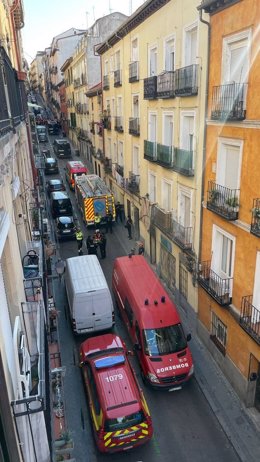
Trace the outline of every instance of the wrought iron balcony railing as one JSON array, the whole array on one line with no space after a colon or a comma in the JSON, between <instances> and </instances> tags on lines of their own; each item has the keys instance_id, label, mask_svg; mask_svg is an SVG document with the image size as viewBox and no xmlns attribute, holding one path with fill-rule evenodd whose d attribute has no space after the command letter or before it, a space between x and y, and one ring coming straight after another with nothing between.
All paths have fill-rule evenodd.
<instances>
[{"instance_id":1,"label":"wrought iron balcony railing","mask_svg":"<svg viewBox=\"0 0 260 462\"><path fill-rule=\"evenodd\" d=\"M213 87L211 118L213 120L244 120L246 117L246 92L247 84L232 83L229 84L218 86Z\"/></svg>"},{"instance_id":2,"label":"wrought iron balcony railing","mask_svg":"<svg viewBox=\"0 0 260 462\"><path fill-rule=\"evenodd\" d=\"M152 141L146 140L144 140L144 157L145 159L150 161L155 162L157 161L157 143Z\"/></svg>"},{"instance_id":3,"label":"wrought iron balcony railing","mask_svg":"<svg viewBox=\"0 0 260 462\"><path fill-rule=\"evenodd\" d=\"M239 206L239 200L238 196L240 191L236 189L230 189L223 186L219 185L212 181L208 181L207 202L207 208L212 211L226 219L230 221L238 220Z\"/></svg>"},{"instance_id":4,"label":"wrought iron balcony railing","mask_svg":"<svg viewBox=\"0 0 260 462\"><path fill-rule=\"evenodd\" d=\"M240 316L240 320L239 322L242 328L260 345L260 310L252 304L253 299L252 295L248 296L244 296L242 299Z\"/></svg>"},{"instance_id":5,"label":"wrought iron balcony railing","mask_svg":"<svg viewBox=\"0 0 260 462\"><path fill-rule=\"evenodd\" d=\"M172 212L163 210L158 206L156 205L152 207L151 220L152 224L162 231L166 236L174 242L183 250L192 250L192 227L185 227L180 224L172 218Z\"/></svg>"},{"instance_id":6,"label":"wrought iron balcony railing","mask_svg":"<svg viewBox=\"0 0 260 462\"><path fill-rule=\"evenodd\" d=\"M114 87L118 87L122 85L122 78L121 76L122 74L120 69L114 71Z\"/></svg>"},{"instance_id":7,"label":"wrought iron balcony railing","mask_svg":"<svg viewBox=\"0 0 260 462\"><path fill-rule=\"evenodd\" d=\"M190 151L178 148L175 148L175 157L174 161L173 170L183 175L188 176L194 176L193 157L193 151Z\"/></svg>"},{"instance_id":8,"label":"wrought iron balcony railing","mask_svg":"<svg viewBox=\"0 0 260 462\"><path fill-rule=\"evenodd\" d=\"M104 167L105 173L106 173L110 174L112 171L112 159L106 157L104 163Z\"/></svg>"},{"instance_id":9,"label":"wrought iron balcony railing","mask_svg":"<svg viewBox=\"0 0 260 462\"><path fill-rule=\"evenodd\" d=\"M129 176L127 184L127 188L130 192L135 194L138 193L139 193L140 181L140 175L134 174L133 172L129 172Z\"/></svg>"},{"instance_id":10,"label":"wrought iron balcony railing","mask_svg":"<svg viewBox=\"0 0 260 462\"><path fill-rule=\"evenodd\" d=\"M210 265L210 261L206 261L199 264L198 280L199 284L203 287L205 291L211 295L221 306L226 306L232 304L231 289L231 282L234 278L227 278L223 279L216 273L211 269Z\"/></svg>"},{"instance_id":11,"label":"wrought iron balcony railing","mask_svg":"<svg viewBox=\"0 0 260 462\"><path fill-rule=\"evenodd\" d=\"M25 82L19 79L19 75L13 68L10 60L4 48L0 45L0 59L1 63L0 70L0 137L4 135L8 132L14 130L17 125L22 121L25 120L25 116L28 111L27 101L24 83Z\"/></svg>"},{"instance_id":12,"label":"wrought iron balcony railing","mask_svg":"<svg viewBox=\"0 0 260 462\"><path fill-rule=\"evenodd\" d=\"M118 174L122 177L124 177L124 167L117 163L115 165L115 169Z\"/></svg>"},{"instance_id":13,"label":"wrought iron balcony railing","mask_svg":"<svg viewBox=\"0 0 260 462\"><path fill-rule=\"evenodd\" d=\"M138 118L129 118L129 134L135 135L136 136L140 136L140 119Z\"/></svg>"},{"instance_id":14,"label":"wrought iron balcony railing","mask_svg":"<svg viewBox=\"0 0 260 462\"><path fill-rule=\"evenodd\" d=\"M251 223L251 227L250 229L251 233L258 237L260 237L260 198L258 198L253 200L252 216Z\"/></svg>"},{"instance_id":15,"label":"wrought iron balcony railing","mask_svg":"<svg viewBox=\"0 0 260 462\"><path fill-rule=\"evenodd\" d=\"M123 117L121 116L116 116L115 119L115 123L114 128L117 132L121 132L121 134L124 130L123 125Z\"/></svg>"},{"instance_id":16,"label":"wrought iron balcony railing","mask_svg":"<svg viewBox=\"0 0 260 462\"><path fill-rule=\"evenodd\" d=\"M175 96L192 96L198 94L198 72L199 66L195 64L175 70Z\"/></svg>"},{"instance_id":17,"label":"wrought iron balcony railing","mask_svg":"<svg viewBox=\"0 0 260 462\"><path fill-rule=\"evenodd\" d=\"M109 90L110 85L109 84L109 75L104 75L103 78L103 90Z\"/></svg>"},{"instance_id":18,"label":"wrought iron balcony railing","mask_svg":"<svg viewBox=\"0 0 260 462\"><path fill-rule=\"evenodd\" d=\"M129 83L134 82L140 81L139 80L139 61L135 61L129 64Z\"/></svg>"},{"instance_id":19,"label":"wrought iron balcony railing","mask_svg":"<svg viewBox=\"0 0 260 462\"><path fill-rule=\"evenodd\" d=\"M104 117L103 121L103 125L104 129L111 130L111 116L106 116L108 117Z\"/></svg>"},{"instance_id":20,"label":"wrought iron balcony railing","mask_svg":"<svg viewBox=\"0 0 260 462\"><path fill-rule=\"evenodd\" d=\"M167 168L172 168L174 164L174 147L172 146L168 146L157 143L157 163Z\"/></svg>"},{"instance_id":21,"label":"wrought iron balcony railing","mask_svg":"<svg viewBox=\"0 0 260 462\"><path fill-rule=\"evenodd\" d=\"M157 76L150 76L152 77L145 78L144 81L144 99L150 100L158 98L157 97Z\"/></svg>"},{"instance_id":22,"label":"wrought iron balcony railing","mask_svg":"<svg viewBox=\"0 0 260 462\"><path fill-rule=\"evenodd\" d=\"M172 71L165 71L165 72L157 76L157 98L174 98L175 96L175 83L174 72Z\"/></svg>"}]
</instances>

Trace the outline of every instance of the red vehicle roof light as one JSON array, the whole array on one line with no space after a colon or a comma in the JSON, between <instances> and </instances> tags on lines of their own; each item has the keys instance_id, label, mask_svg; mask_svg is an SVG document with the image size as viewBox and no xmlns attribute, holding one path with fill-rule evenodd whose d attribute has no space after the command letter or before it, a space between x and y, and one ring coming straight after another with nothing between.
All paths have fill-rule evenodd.
<instances>
[{"instance_id":1,"label":"red vehicle roof light","mask_svg":"<svg viewBox=\"0 0 260 462\"><path fill-rule=\"evenodd\" d=\"M119 355L117 356L111 356L98 359L94 361L95 367L97 369L101 369L109 367L118 365L126 363L125 362L125 358L123 355Z\"/></svg>"}]
</instances>

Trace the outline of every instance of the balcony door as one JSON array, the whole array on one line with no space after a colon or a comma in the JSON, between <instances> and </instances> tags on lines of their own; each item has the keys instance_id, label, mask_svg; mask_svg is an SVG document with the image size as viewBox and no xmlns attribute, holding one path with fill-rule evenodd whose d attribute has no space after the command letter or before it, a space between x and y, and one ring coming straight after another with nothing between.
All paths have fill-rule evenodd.
<instances>
[{"instance_id":1,"label":"balcony door","mask_svg":"<svg viewBox=\"0 0 260 462\"><path fill-rule=\"evenodd\" d=\"M185 228L187 228L191 226L191 196L185 191L180 191L179 200L179 224L180 224Z\"/></svg>"},{"instance_id":2,"label":"balcony door","mask_svg":"<svg viewBox=\"0 0 260 462\"><path fill-rule=\"evenodd\" d=\"M157 115L153 113L150 113L149 116L149 141L156 143L157 139Z\"/></svg>"},{"instance_id":3,"label":"balcony door","mask_svg":"<svg viewBox=\"0 0 260 462\"><path fill-rule=\"evenodd\" d=\"M256 258L255 275L254 284L253 299L252 303L255 308L257 308L258 312L258 314L255 319L254 322L260 322L260 287L259 283L260 279L260 251L258 251L257 254Z\"/></svg>"},{"instance_id":4,"label":"balcony door","mask_svg":"<svg viewBox=\"0 0 260 462\"><path fill-rule=\"evenodd\" d=\"M166 146L173 146L173 115L169 114L164 114L163 117L163 145Z\"/></svg>"},{"instance_id":5,"label":"balcony door","mask_svg":"<svg viewBox=\"0 0 260 462\"><path fill-rule=\"evenodd\" d=\"M132 39L131 46L131 61L134 62L138 61L139 59L138 43L138 39L137 38L133 40Z\"/></svg>"},{"instance_id":6,"label":"balcony door","mask_svg":"<svg viewBox=\"0 0 260 462\"><path fill-rule=\"evenodd\" d=\"M149 76L157 76L157 47L152 47L154 48L150 48L149 53Z\"/></svg>"},{"instance_id":7,"label":"balcony door","mask_svg":"<svg viewBox=\"0 0 260 462\"><path fill-rule=\"evenodd\" d=\"M132 104L132 117L135 118L139 118L139 95L133 95Z\"/></svg>"},{"instance_id":8,"label":"balcony door","mask_svg":"<svg viewBox=\"0 0 260 462\"><path fill-rule=\"evenodd\" d=\"M134 175L140 175L140 171L139 154L139 150L138 146L134 146L133 149L133 157L132 162L133 160L132 166L133 164L133 168L132 170Z\"/></svg>"},{"instance_id":9,"label":"balcony door","mask_svg":"<svg viewBox=\"0 0 260 462\"><path fill-rule=\"evenodd\" d=\"M174 60L175 46L175 42L173 38L171 38L165 42L165 66L164 70L167 71L174 71Z\"/></svg>"},{"instance_id":10,"label":"balcony door","mask_svg":"<svg viewBox=\"0 0 260 462\"><path fill-rule=\"evenodd\" d=\"M223 43L222 71L222 83L243 83L247 82L249 69L249 54L250 32L247 30L240 33L224 38Z\"/></svg>"},{"instance_id":11,"label":"balcony door","mask_svg":"<svg viewBox=\"0 0 260 462\"><path fill-rule=\"evenodd\" d=\"M216 176L216 182L217 184L232 190L239 189L240 185L241 154L241 146L237 142L233 144L231 140L229 144L224 140L220 140L218 151L217 161Z\"/></svg>"},{"instance_id":12,"label":"balcony door","mask_svg":"<svg viewBox=\"0 0 260 462\"><path fill-rule=\"evenodd\" d=\"M184 59L184 65L186 66L194 64L196 64L196 58L198 54L197 45L197 25L193 25L185 30Z\"/></svg>"},{"instance_id":13,"label":"balcony door","mask_svg":"<svg viewBox=\"0 0 260 462\"><path fill-rule=\"evenodd\" d=\"M193 151L194 141L194 115L187 114L184 114L182 118L181 137L181 149L183 149L189 151Z\"/></svg>"},{"instance_id":14,"label":"balcony door","mask_svg":"<svg viewBox=\"0 0 260 462\"><path fill-rule=\"evenodd\" d=\"M213 225L212 250L212 256L211 269L219 276L223 279L233 278L234 267L235 245L235 238L231 235L217 226Z\"/></svg>"}]
</instances>

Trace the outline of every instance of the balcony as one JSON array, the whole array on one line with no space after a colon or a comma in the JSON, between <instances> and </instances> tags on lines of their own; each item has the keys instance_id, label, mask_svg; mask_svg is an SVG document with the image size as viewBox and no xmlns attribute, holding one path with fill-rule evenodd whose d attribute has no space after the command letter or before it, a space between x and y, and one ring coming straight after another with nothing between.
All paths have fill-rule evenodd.
<instances>
[{"instance_id":1,"label":"balcony","mask_svg":"<svg viewBox=\"0 0 260 462\"><path fill-rule=\"evenodd\" d=\"M0 73L0 137L13 130L19 123L23 121L28 110L27 101L25 90L24 81L20 80L17 72L13 69L12 64L4 48L0 46L0 58L2 70Z\"/></svg>"},{"instance_id":2,"label":"balcony","mask_svg":"<svg viewBox=\"0 0 260 462\"><path fill-rule=\"evenodd\" d=\"M109 75L104 75L103 78L103 90L109 90L110 87L109 82Z\"/></svg>"},{"instance_id":3,"label":"balcony","mask_svg":"<svg viewBox=\"0 0 260 462\"><path fill-rule=\"evenodd\" d=\"M153 225L154 225L159 229L170 239L178 245L182 250L191 251L192 249L192 227L185 227L180 224L172 218L172 212L164 210L157 206L153 206L152 211L151 220Z\"/></svg>"},{"instance_id":4,"label":"balcony","mask_svg":"<svg viewBox=\"0 0 260 462\"><path fill-rule=\"evenodd\" d=\"M232 303L231 290L231 284L232 278L228 278L224 279L222 278L210 268L211 261L207 261L205 262L201 262L199 265L198 282L211 297L215 299L219 305L223 306L227 306Z\"/></svg>"},{"instance_id":5,"label":"balcony","mask_svg":"<svg viewBox=\"0 0 260 462\"><path fill-rule=\"evenodd\" d=\"M175 157L173 166L173 170L185 176L190 176L188 177L194 176L193 159L193 151L190 151L178 148L175 148Z\"/></svg>"},{"instance_id":6,"label":"balcony","mask_svg":"<svg viewBox=\"0 0 260 462\"><path fill-rule=\"evenodd\" d=\"M173 241L183 250L192 250L192 227L185 227L176 221L172 219L171 221L170 232Z\"/></svg>"},{"instance_id":7,"label":"balcony","mask_svg":"<svg viewBox=\"0 0 260 462\"><path fill-rule=\"evenodd\" d=\"M174 98L175 96L175 91L174 72L172 71L166 71L158 76L157 79L157 98L167 99L168 98Z\"/></svg>"},{"instance_id":8,"label":"balcony","mask_svg":"<svg viewBox=\"0 0 260 462\"><path fill-rule=\"evenodd\" d=\"M250 232L255 235L255 236L260 237L260 198L258 198L253 200L253 204L252 213L251 223Z\"/></svg>"},{"instance_id":9,"label":"balcony","mask_svg":"<svg viewBox=\"0 0 260 462\"><path fill-rule=\"evenodd\" d=\"M104 163L104 169L105 173L110 174L112 171L112 159L106 157Z\"/></svg>"},{"instance_id":10,"label":"balcony","mask_svg":"<svg viewBox=\"0 0 260 462\"><path fill-rule=\"evenodd\" d=\"M139 193L140 187L140 175L134 174L133 172L129 172L129 178L127 184L127 190L132 193L136 194Z\"/></svg>"},{"instance_id":11,"label":"balcony","mask_svg":"<svg viewBox=\"0 0 260 462\"><path fill-rule=\"evenodd\" d=\"M175 96L193 96L198 94L198 72L199 66L194 64L194 65L187 66L183 68L177 69L175 72Z\"/></svg>"},{"instance_id":12,"label":"balcony","mask_svg":"<svg viewBox=\"0 0 260 462\"><path fill-rule=\"evenodd\" d=\"M103 128L109 130L111 130L111 116L106 116L108 117L104 117L103 122Z\"/></svg>"},{"instance_id":13,"label":"balcony","mask_svg":"<svg viewBox=\"0 0 260 462\"><path fill-rule=\"evenodd\" d=\"M115 119L115 123L114 130L118 132L123 133L124 129L123 128L123 117L121 116L116 116Z\"/></svg>"},{"instance_id":14,"label":"balcony","mask_svg":"<svg viewBox=\"0 0 260 462\"><path fill-rule=\"evenodd\" d=\"M114 72L114 87L118 87L122 85L122 74L120 69L119 69L115 71Z\"/></svg>"},{"instance_id":15,"label":"balcony","mask_svg":"<svg viewBox=\"0 0 260 462\"><path fill-rule=\"evenodd\" d=\"M172 146L168 146L157 143L157 163L167 168L172 168L174 164L174 147Z\"/></svg>"},{"instance_id":16,"label":"balcony","mask_svg":"<svg viewBox=\"0 0 260 462\"><path fill-rule=\"evenodd\" d=\"M153 76L144 79L144 99L151 100L152 100L157 98L157 76Z\"/></svg>"},{"instance_id":17,"label":"balcony","mask_svg":"<svg viewBox=\"0 0 260 462\"><path fill-rule=\"evenodd\" d=\"M253 298L251 294L250 296L244 296L242 299L240 317L239 325L243 328L260 346L260 310L251 303Z\"/></svg>"},{"instance_id":18,"label":"balcony","mask_svg":"<svg viewBox=\"0 0 260 462\"><path fill-rule=\"evenodd\" d=\"M139 62L137 61L135 61L129 64L129 83L135 82L139 81Z\"/></svg>"},{"instance_id":19,"label":"balcony","mask_svg":"<svg viewBox=\"0 0 260 462\"><path fill-rule=\"evenodd\" d=\"M207 208L217 214L226 219L230 221L234 221L238 219L239 203L238 195L240 191L236 189L232 190L223 186L221 186L211 181L208 182L207 201Z\"/></svg>"},{"instance_id":20,"label":"balcony","mask_svg":"<svg viewBox=\"0 0 260 462\"><path fill-rule=\"evenodd\" d=\"M157 160L157 143L152 141L144 140L144 158L152 162L156 162Z\"/></svg>"},{"instance_id":21,"label":"balcony","mask_svg":"<svg viewBox=\"0 0 260 462\"><path fill-rule=\"evenodd\" d=\"M244 120L246 117L246 92L247 84L232 83L220 86L213 87L213 89L211 115L211 120L230 121L235 121Z\"/></svg>"},{"instance_id":22,"label":"balcony","mask_svg":"<svg viewBox=\"0 0 260 462\"><path fill-rule=\"evenodd\" d=\"M135 135L136 136L140 136L140 119L138 118L129 118L129 134Z\"/></svg>"},{"instance_id":23,"label":"balcony","mask_svg":"<svg viewBox=\"0 0 260 462\"><path fill-rule=\"evenodd\" d=\"M122 177L124 177L124 167L117 163L115 165L115 169L118 174Z\"/></svg>"}]
</instances>

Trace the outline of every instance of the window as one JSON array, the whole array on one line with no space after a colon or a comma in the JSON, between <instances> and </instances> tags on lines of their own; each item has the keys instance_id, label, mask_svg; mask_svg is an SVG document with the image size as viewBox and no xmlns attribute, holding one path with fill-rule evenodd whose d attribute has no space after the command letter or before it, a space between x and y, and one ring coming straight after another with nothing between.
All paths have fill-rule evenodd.
<instances>
[{"instance_id":1,"label":"window","mask_svg":"<svg viewBox=\"0 0 260 462\"><path fill-rule=\"evenodd\" d=\"M131 61L134 62L139 60L138 47L138 40L137 38L133 40L132 39L131 46Z\"/></svg>"},{"instance_id":2,"label":"window","mask_svg":"<svg viewBox=\"0 0 260 462\"><path fill-rule=\"evenodd\" d=\"M173 115L171 114L163 114L163 142L162 144L166 146L172 146L174 145L173 138L173 131L174 133L173 126Z\"/></svg>"},{"instance_id":3,"label":"window","mask_svg":"<svg viewBox=\"0 0 260 462\"><path fill-rule=\"evenodd\" d=\"M104 74L106 77L109 73L109 64L107 59L104 64Z\"/></svg>"},{"instance_id":4,"label":"window","mask_svg":"<svg viewBox=\"0 0 260 462\"><path fill-rule=\"evenodd\" d=\"M139 95L134 95L132 99L132 114L133 118L139 118Z\"/></svg>"},{"instance_id":5,"label":"window","mask_svg":"<svg viewBox=\"0 0 260 462\"><path fill-rule=\"evenodd\" d=\"M182 113L181 116L181 134L180 138L181 148L182 149L189 151L193 151L194 149L194 144L195 122L195 118L194 114L190 113Z\"/></svg>"},{"instance_id":6,"label":"window","mask_svg":"<svg viewBox=\"0 0 260 462\"><path fill-rule=\"evenodd\" d=\"M139 148L138 146L134 146L133 149L133 170L132 170L135 175L139 175L140 174L139 165Z\"/></svg>"},{"instance_id":7,"label":"window","mask_svg":"<svg viewBox=\"0 0 260 462\"><path fill-rule=\"evenodd\" d=\"M149 191L148 190L150 202L156 202L156 177L153 173L149 173L148 181L148 185Z\"/></svg>"},{"instance_id":8,"label":"window","mask_svg":"<svg viewBox=\"0 0 260 462\"><path fill-rule=\"evenodd\" d=\"M117 116L121 117L122 115L122 97L118 97L117 100L117 110L116 112Z\"/></svg>"},{"instance_id":9,"label":"window","mask_svg":"<svg viewBox=\"0 0 260 462\"><path fill-rule=\"evenodd\" d=\"M226 349L227 337L227 328L213 311L211 314L211 338L222 353L225 354Z\"/></svg>"},{"instance_id":10,"label":"window","mask_svg":"<svg viewBox=\"0 0 260 462\"><path fill-rule=\"evenodd\" d=\"M178 194L179 201L178 205L179 215L179 221L178 219L179 224L180 224L186 228L191 226L191 192L192 191L187 188L181 187L179 187Z\"/></svg>"},{"instance_id":11,"label":"window","mask_svg":"<svg viewBox=\"0 0 260 462\"><path fill-rule=\"evenodd\" d=\"M162 208L166 211L170 211L172 208L172 185L171 183L166 181L167 180L162 180Z\"/></svg>"},{"instance_id":12,"label":"window","mask_svg":"<svg viewBox=\"0 0 260 462\"><path fill-rule=\"evenodd\" d=\"M179 290L183 297L187 300L188 296L188 272L180 263L179 272Z\"/></svg>"},{"instance_id":13,"label":"window","mask_svg":"<svg viewBox=\"0 0 260 462\"><path fill-rule=\"evenodd\" d=\"M223 279L231 278L233 277L234 265L235 243L235 238L231 235L225 231L213 224L212 252L212 260L211 269L216 273Z\"/></svg>"},{"instance_id":14,"label":"window","mask_svg":"<svg viewBox=\"0 0 260 462\"><path fill-rule=\"evenodd\" d=\"M117 70L120 70L120 50L119 50L115 53L114 58L115 68L113 69Z\"/></svg>"},{"instance_id":15,"label":"window","mask_svg":"<svg viewBox=\"0 0 260 462\"><path fill-rule=\"evenodd\" d=\"M149 49L149 76L156 76L157 74L157 47L153 47Z\"/></svg>"},{"instance_id":16,"label":"window","mask_svg":"<svg viewBox=\"0 0 260 462\"><path fill-rule=\"evenodd\" d=\"M165 42L165 69L163 70L170 71L174 71L174 58L175 46L175 42L173 38L169 39Z\"/></svg>"},{"instance_id":17,"label":"window","mask_svg":"<svg viewBox=\"0 0 260 462\"><path fill-rule=\"evenodd\" d=\"M219 139L216 172L216 183L222 186L226 187L230 189L239 189L240 185L241 157L242 159L242 148L243 146L242 141L238 140Z\"/></svg>"},{"instance_id":18,"label":"window","mask_svg":"<svg viewBox=\"0 0 260 462\"><path fill-rule=\"evenodd\" d=\"M148 133L149 141L154 142L158 141L157 140L157 115L153 113L149 113L149 120Z\"/></svg>"},{"instance_id":19,"label":"window","mask_svg":"<svg viewBox=\"0 0 260 462\"><path fill-rule=\"evenodd\" d=\"M251 30L245 30L245 31L232 35L223 39L223 45L222 68L222 83L243 83L247 82L249 69L249 52L251 37Z\"/></svg>"},{"instance_id":20,"label":"window","mask_svg":"<svg viewBox=\"0 0 260 462\"><path fill-rule=\"evenodd\" d=\"M118 143L118 163L120 166L124 166L123 149L123 143L124 142L120 141Z\"/></svg>"},{"instance_id":21,"label":"window","mask_svg":"<svg viewBox=\"0 0 260 462\"><path fill-rule=\"evenodd\" d=\"M118 162L117 155L117 143L113 143L114 148L113 151L113 161L114 163L118 163L117 160Z\"/></svg>"},{"instance_id":22,"label":"window","mask_svg":"<svg viewBox=\"0 0 260 462\"><path fill-rule=\"evenodd\" d=\"M198 32L197 25L194 25L194 24L184 29L186 30L183 32L185 33L184 44L184 66L188 66L194 64L196 64L197 50L197 30Z\"/></svg>"}]
</instances>

